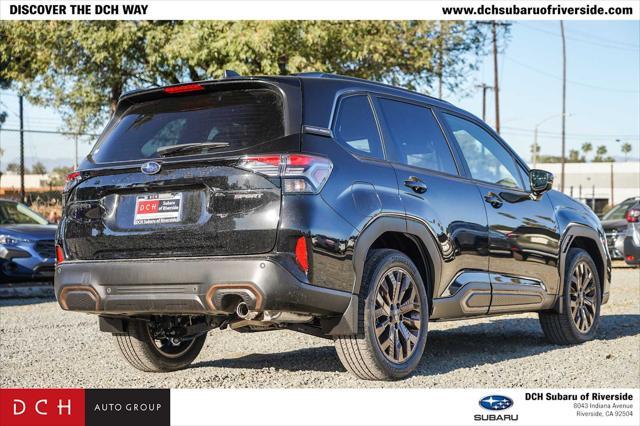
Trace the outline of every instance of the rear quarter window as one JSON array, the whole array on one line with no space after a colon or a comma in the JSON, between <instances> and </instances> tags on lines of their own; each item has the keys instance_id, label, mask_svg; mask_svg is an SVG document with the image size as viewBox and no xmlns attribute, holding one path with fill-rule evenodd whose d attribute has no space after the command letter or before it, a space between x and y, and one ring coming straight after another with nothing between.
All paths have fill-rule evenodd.
<instances>
[{"instance_id":1,"label":"rear quarter window","mask_svg":"<svg viewBox=\"0 0 640 426\"><path fill-rule=\"evenodd\" d=\"M375 118L367 95L352 95L343 98L340 102L334 126L334 132L336 140L342 144L347 146L350 150L362 156L383 159L384 154Z\"/></svg>"},{"instance_id":2,"label":"rear quarter window","mask_svg":"<svg viewBox=\"0 0 640 426\"><path fill-rule=\"evenodd\" d=\"M269 89L254 89L250 90L232 90L178 97L169 97L136 104L127 109L105 133L91 153L92 160L100 163L154 158L159 157L157 150L166 146L196 143L223 142L229 145L223 149L215 149L215 153L236 152L284 136L284 124L283 101L280 95Z\"/></svg>"}]
</instances>

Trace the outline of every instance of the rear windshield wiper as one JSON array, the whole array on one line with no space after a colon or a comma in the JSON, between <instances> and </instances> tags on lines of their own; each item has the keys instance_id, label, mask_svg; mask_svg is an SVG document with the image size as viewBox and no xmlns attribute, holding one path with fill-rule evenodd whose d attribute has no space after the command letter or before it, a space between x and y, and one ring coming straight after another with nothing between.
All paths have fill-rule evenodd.
<instances>
[{"instance_id":1,"label":"rear windshield wiper","mask_svg":"<svg viewBox=\"0 0 640 426\"><path fill-rule=\"evenodd\" d=\"M198 151L208 149L224 148L229 147L230 144L226 142L202 142L200 143L190 143L167 146L158 148L156 151L156 153L162 156L169 156L175 154L188 152L193 151Z\"/></svg>"}]
</instances>

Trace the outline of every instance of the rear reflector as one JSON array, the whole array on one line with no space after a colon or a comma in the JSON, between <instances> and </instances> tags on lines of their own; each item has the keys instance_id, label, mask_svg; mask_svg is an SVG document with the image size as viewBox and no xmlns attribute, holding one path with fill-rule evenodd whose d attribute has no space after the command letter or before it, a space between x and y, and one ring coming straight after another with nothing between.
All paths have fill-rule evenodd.
<instances>
[{"instance_id":1,"label":"rear reflector","mask_svg":"<svg viewBox=\"0 0 640 426\"><path fill-rule=\"evenodd\" d=\"M184 84L186 85L173 86L164 88L164 92L170 94L174 94L190 92L199 91L205 90L203 86L199 84Z\"/></svg>"},{"instance_id":2,"label":"rear reflector","mask_svg":"<svg viewBox=\"0 0 640 426\"><path fill-rule=\"evenodd\" d=\"M633 261L635 259L633 255L627 255L626 258L627 261Z\"/></svg>"},{"instance_id":3,"label":"rear reflector","mask_svg":"<svg viewBox=\"0 0 640 426\"><path fill-rule=\"evenodd\" d=\"M57 244L55 248L56 254L56 263L60 264L60 263L64 262L64 253L62 247L58 245Z\"/></svg>"},{"instance_id":4,"label":"rear reflector","mask_svg":"<svg viewBox=\"0 0 640 426\"><path fill-rule=\"evenodd\" d=\"M305 273L308 273L309 267L308 258L307 245L306 238L303 236L298 238L296 242L295 251L295 257L296 261L299 266Z\"/></svg>"}]
</instances>

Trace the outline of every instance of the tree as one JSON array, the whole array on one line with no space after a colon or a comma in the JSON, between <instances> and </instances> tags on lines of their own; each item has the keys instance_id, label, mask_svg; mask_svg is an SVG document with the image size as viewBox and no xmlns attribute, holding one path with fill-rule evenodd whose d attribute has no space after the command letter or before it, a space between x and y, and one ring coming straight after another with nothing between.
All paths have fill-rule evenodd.
<instances>
[{"instance_id":1,"label":"tree","mask_svg":"<svg viewBox=\"0 0 640 426\"><path fill-rule=\"evenodd\" d=\"M447 21L439 25L434 21L111 21L5 21L0 23L4 36L0 41L0 57L7 65L0 72L3 77L11 78L32 103L60 109L68 130L79 132L96 131L113 111L121 94L130 89L221 77L224 69L233 69L243 74L288 74L309 71L340 73L404 86L431 93L440 72L447 90L460 88L468 71L475 68L485 46L486 28L472 21Z\"/></svg>"},{"instance_id":2,"label":"tree","mask_svg":"<svg viewBox=\"0 0 640 426\"><path fill-rule=\"evenodd\" d=\"M60 186L64 185L67 175L73 171L73 167L67 166L53 168L50 174L50 180L49 184L52 186Z\"/></svg>"},{"instance_id":3,"label":"tree","mask_svg":"<svg viewBox=\"0 0 640 426\"><path fill-rule=\"evenodd\" d=\"M587 158L589 153L593 150L593 145L589 142L584 142L581 147L582 152L585 154L585 159Z\"/></svg>"},{"instance_id":4,"label":"tree","mask_svg":"<svg viewBox=\"0 0 640 426\"><path fill-rule=\"evenodd\" d=\"M621 150L624 155L625 161L626 162L628 158L628 154L632 151L632 146L630 143L626 142L627 143L623 143L621 147Z\"/></svg>"},{"instance_id":5,"label":"tree","mask_svg":"<svg viewBox=\"0 0 640 426\"><path fill-rule=\"evenodd\" d=\"M559 156L544 155L540 155L538 158L538 162L543 163L560 163L561 161L561 157Z\"/></svg>"},{"instance_id":6,"label":"tree","mask_svg":"<svg viewBox=\"0 0 640 426\"><path fill-rule=\"evenodd\" d=\"M15 163L8 163L6 167L6 171L8 172L15 173L19 173L20 168L19 164ZM26 169L25 172L26 174Z\"/></svg>"},{"instance_id":7,"label":"tree","mask_svg":"<svg viewBox=\"0 0 640 426\"><path fill-rule=\"evenodd\" d=\"M572 163L585 162L585 157L580 157L580 151L573 149L569 151L569 157L567 161Z\"/></svg>"},{"instance_id":8,"label":"tree","mask_svg":"<svg viewBox=\"0 0 640 426\"><path fill-rule=\"evenodd\" d=\"M44 164L40 162L38 162L34 164L31 169L31 173L36 174L46 174L47 172L47 170Z\"/></svg>"},{"instance_id":9,"label":"tree","mask_svg":"<svg viewBox=\"0 0 640 426\"><path fill-rule=\"evenodd\" d=\"M596 149L596 154L593 159L593 162L610 162L615 160L610 156L606 157L605 156L608 151L605 145L599 145Z\"/></svg>"}]
</instances>

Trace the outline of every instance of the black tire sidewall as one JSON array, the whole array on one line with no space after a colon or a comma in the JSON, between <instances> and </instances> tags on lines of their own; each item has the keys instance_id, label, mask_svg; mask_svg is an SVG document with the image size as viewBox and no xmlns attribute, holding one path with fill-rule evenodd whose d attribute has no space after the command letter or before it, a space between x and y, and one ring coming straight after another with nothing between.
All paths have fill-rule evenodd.
<instances>
[{"instance_id":1,"label":"black tire sidewall","mask_svg":"<svg viewBox=\"0 0 640 426\"><path fill-rule=\"evenodd\" d=\"M569 262L565 270L563 292L564 315L566 315L569 323L569 327L572 334L578 342L585 342L591 340L595 337L600 320L601 301L602 299L600 278L598 274L598 270L591 256L584 250L575 248L570 250L569 255ZM570 289L571 275L576 265L582 261L586 262L591 269L595 280L596 296L595 300L596 306L596 311L593 325L587 333L580 332L577 327L572 316L570 305Z\"/></svg>"},{"instance_id":2,"label":"black tire sidewall","mask_svg":"<svg viewBox=\"0 0 640 426\"><path fill-rule=\"evenodd\" d=\"M428 300L423 281L417 269L411 260L402 253L390 250L388 255L379 261L378 265L370 277L368 284L368 293L364 305L364 319L365 337L372 349L377 366L384 371L392 378L398 379L405 377L415 369L421 360L426 344L428 331L429 309ZM380 348L375 333L374 318L371 317L375 311L375 303L377 284L387 271L395 267L400 267L410 274L416 284L421 302L421 325L420 336L416 348L409 358L401 363L394 363L388 360Z\"/></svg>"}]
</instances>

